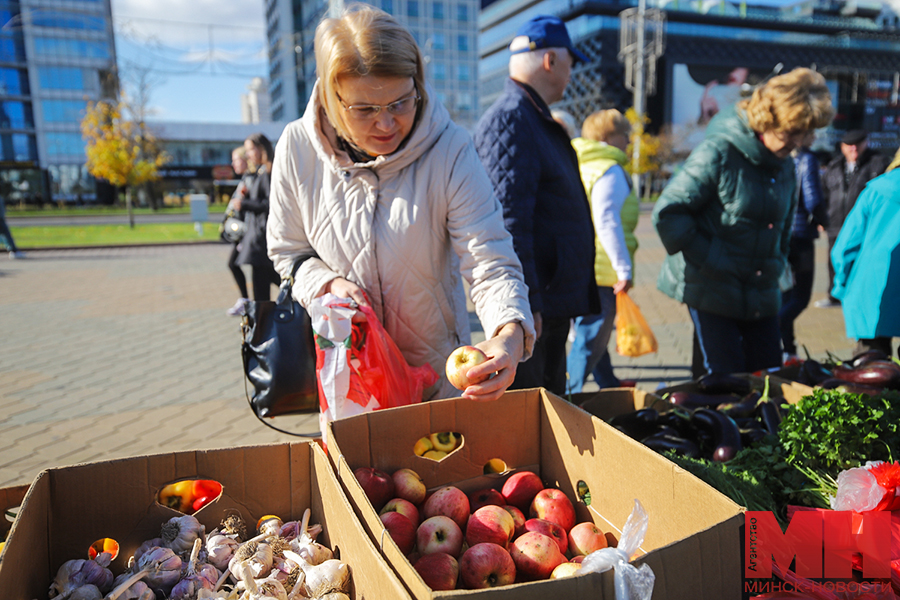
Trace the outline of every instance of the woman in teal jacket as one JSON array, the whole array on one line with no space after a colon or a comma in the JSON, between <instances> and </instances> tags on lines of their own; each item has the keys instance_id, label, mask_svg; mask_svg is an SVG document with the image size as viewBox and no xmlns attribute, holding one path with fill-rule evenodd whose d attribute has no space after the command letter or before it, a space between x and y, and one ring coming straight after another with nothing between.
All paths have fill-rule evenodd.
<instances>
[{"instance_id":1,"label":"woman in teal jacket","mask_svg":"<svg viewBox=\"0 0 900 600\"><path fill-rule=\"evenodd\" d=\"M706 138L691 154L663 192L653 212L653 222L668 253L656 284L661 291L687 305L698 336L706 372L748 372L780 366L782 357L778 318L781 299L780 279L787 263L792 218L797 204L796 178L790 153L810 130L828 125L834 112L824 77L810 69L798 69L773 78L756 88L752 97L715 116L707 129Z\"/></svg>"},{"instance_id":2,"label":"woman in teal jacket","mask_svg":"<svg viewBox=\"0 0 900 600\"><path fill-rule=\"evenodd\" d=\"M900 297L900 168L900 151L899 149L886 173L870 181L861 194L844 222L831 253L835 274L832 296L842 301L846 331L849 338L858 340L858 351L877 349L892 356L891 337L900 337L900 307L897 302Z\"/></svg>"}]
</instances>

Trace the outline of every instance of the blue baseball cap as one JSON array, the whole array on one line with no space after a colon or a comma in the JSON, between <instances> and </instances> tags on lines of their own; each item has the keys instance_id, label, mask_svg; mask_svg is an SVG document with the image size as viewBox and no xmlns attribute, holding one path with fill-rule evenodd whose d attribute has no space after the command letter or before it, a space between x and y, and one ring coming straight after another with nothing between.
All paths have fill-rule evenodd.
<instances>
[{"instance_id":1,"label":"blue baseball cap","mask_svg":"<svg viewBox=\"0 0 900 600\"><path fill-rule=\"evenodd\" d=\"M564 22L556 16L541 15L531 19L520 27L516 33L516 37L525 36L530 40L528 46L511 51L512 54L523 53L545 48L563 47L568 49L572 56L574 61L589 62L589 58L574 47L571 41Z\"/></svg>"}]
</instances>

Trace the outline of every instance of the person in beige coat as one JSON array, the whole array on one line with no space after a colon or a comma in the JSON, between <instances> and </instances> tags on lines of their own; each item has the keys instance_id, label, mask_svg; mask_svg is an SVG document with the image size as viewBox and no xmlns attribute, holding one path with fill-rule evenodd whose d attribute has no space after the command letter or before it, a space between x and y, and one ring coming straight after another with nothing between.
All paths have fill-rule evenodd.
<instances>
[{"instance_id":1,"label":"person in beige coat","mask_svg":"<svg viewBox=\"0 0 900 600\"><path fill-rule=\"evenodd\" d=\"M428 363L442 376L437 384L424 391L423 400L459 396L444 376L446 359L456 347L470 343L470 327L462 279L468 280L473 303L488 339L478 344L490 359L469 371L470 378L493 373L493 378L464 390L463 396L478 400L498 399L513 381L517 364L530 356L534 341L534 325L520 264L502 220L501 208L468 134L452 122L445 107L433 99L424 79L424 62L412 35L387 13L362 4L318 25L315 42L318 79L303 117L287 126L279 141L272 175L268 229L268 252L283 278L297 268L293 294L304 307L327 292L371 306L411 366Z\"/></svg>"}]
</instances>

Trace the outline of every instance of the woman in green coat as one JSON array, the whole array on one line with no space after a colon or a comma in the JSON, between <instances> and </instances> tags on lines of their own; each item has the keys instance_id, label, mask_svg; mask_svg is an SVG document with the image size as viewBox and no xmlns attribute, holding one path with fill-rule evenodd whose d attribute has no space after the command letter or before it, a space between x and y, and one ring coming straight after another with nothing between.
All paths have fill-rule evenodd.
<instances>
[{"instance_id":1,"label":"woman in green coat","mask_svg":"<svg viewBox=\"0 0 900 600\"><path fill-rule=\"evenodd\" d=\"M830 94L821 74L801 68L768 80L754 91L752 97L717 115L709 125L706 136L664 190L653 212L653 222L668 253L656 284L661 291L687 305L699 340L707 373L748 372L780 366L782 354L778 320L781 298L780 279L786 267L792 221L797 202L797 182L790 153L811 130L826 126L834 115Z\"/></svg>"}]
</instances>

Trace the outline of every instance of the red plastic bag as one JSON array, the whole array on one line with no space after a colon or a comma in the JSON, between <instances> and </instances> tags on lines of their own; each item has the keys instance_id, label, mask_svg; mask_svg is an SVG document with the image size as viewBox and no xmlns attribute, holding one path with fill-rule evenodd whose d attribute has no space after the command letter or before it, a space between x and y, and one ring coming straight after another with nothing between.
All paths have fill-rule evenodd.
<instances>
[{"instance_id":1,"label":"red plastic bag","mask_svg":"<svg viewBox=\"0 0 900 600\"><path fill-rule=\"evenodd\" d=\"M351 373L351 394L362 393L377 400L381 408L391 408L420 402L423 390L437 382L438 376L429 363L416 368L409 365L370 307L361 305L358 309L366 315L366 322L354 323L350 352L351 364L355 369L355 378Z\"/></svg>"}]
</instances>

